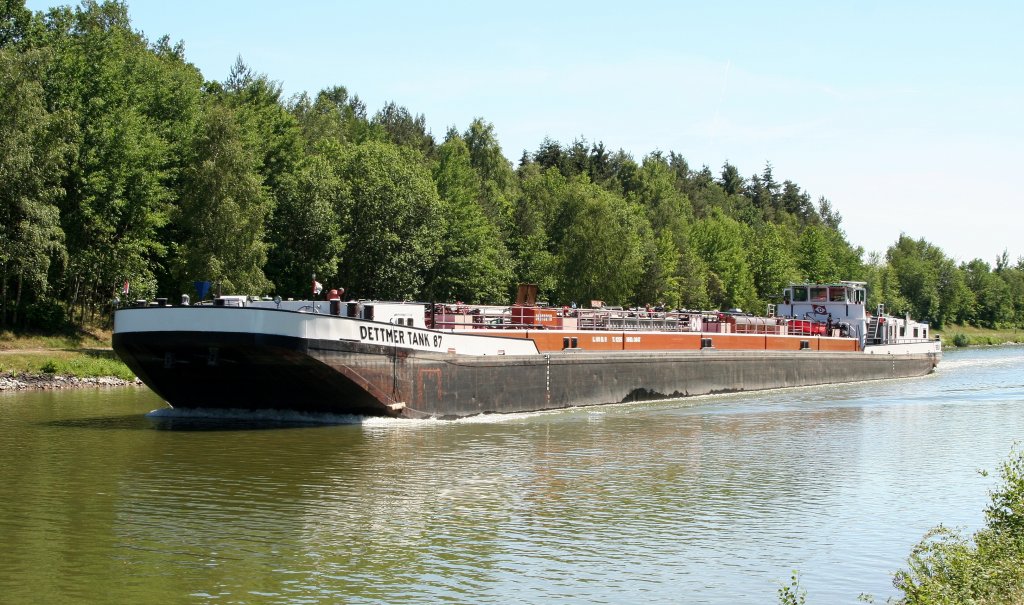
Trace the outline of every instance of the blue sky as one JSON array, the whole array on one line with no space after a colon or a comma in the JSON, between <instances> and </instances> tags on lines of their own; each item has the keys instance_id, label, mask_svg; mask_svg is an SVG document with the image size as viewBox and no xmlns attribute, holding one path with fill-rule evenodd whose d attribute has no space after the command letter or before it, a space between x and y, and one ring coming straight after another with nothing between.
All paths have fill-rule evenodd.
<instances>
[{"instance_id":1,"label":"blue sky","mask_svg":"<svg viewBox=\"0 0 1024 605\"><path fill-rule=\"evenodd\" d=\"M1021 178L1024 149L1024 4L1008 2L784 2L419 2L353 3L320 1L136 0L127 2L133 26L154 40L165 34L184 43L187 57L208 79L223 80L239 54L255 70L279 81L288 95L342 85L365 100L371 113L391 100L424 117L438 140L451 125L463 131L475 116L493 123L506 156L517 161L524 149L534 151L546 136L567 144L580 137L631 153L638 161L653 150L680 152L695 168L707 164L716 174L727 160L747 177L771 162L776 178L794 180L816 199L824 194L839 211L850 242L881 253L902 234L929 240L960 261L979 257L991 264L1005 248L1013 261L1024 254ZM36 11L67 2L28 1Z\"/></svg>"}]
</instances>

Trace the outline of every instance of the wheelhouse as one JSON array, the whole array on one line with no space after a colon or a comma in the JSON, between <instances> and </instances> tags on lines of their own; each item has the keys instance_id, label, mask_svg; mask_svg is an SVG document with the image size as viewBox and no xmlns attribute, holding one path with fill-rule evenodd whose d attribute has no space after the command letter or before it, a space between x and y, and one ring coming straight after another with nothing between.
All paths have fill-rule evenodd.
<instances>
[{"instance_id":1,"label":"wheelhouse","mask_svg":"<svg viewBox=\"0 0 1024 605\"><path fill-rule=\"evenodd\" d=\"M866 304L866 284L862 282L840 282L832 284L806 284L792 285L785 289L783 294L784 304L788 305L796 303L819 303Z\"/></svg>"}]
</instances>

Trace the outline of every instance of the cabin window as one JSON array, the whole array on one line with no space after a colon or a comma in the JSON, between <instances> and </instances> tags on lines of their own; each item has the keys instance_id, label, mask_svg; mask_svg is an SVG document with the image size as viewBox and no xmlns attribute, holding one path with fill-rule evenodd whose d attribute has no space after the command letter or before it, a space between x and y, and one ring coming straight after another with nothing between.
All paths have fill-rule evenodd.
<instances>
[{"instance_id":1,"label":"cabin window","mask_svg":"<svg viewBox=\"0 0 1024 605\"><path fill-rule=\"evenodd\" d=\"M928 337L928 333L927 328L924 328L922 331L922 338L926 338Z\"/></svg>"},{"instance_id":2,"label":"cabin window","mask_svg":"<svg viewBox=\"0 0 1024 605\"><path fill-rule=\"evenodd\" d=\"M916 326L913 331L913 336L914 338L918 338L919 336L919 330Z\"/></svg>"},{"instance_id":3,"label":"cabin window","mask_svg":"<svg viewBox=\"0 0 1024 605\"><path fill-rule=\"evenodd\" d=\"M792 300L795 302L806 302L808 299L808 293L806 287L794 287L793 290L793 296Z\"/></svg>"},{"instance_id":4,"label":"cabin window","mask_svg":"<svg viewBox=\"0 0 1024 605\"><path fill-rule=\"evenodd\" d=\"M811 288L811 302L826 302L828 289L823 287L819 288Z\"/></svg>"},{"instance_id":5,"label":"cabin window","mask_svg":"<svg viewBox=\"0 0 1024 605\"><path fill-rule=\"evenodd\" d=\"M854 302L862 305L865 301L865 290L861 289L856 289L854 292Z\"/></svg>"},{"instance_id":6,"label":"cabin window","mask_svg":"<svg viewBox=\"0 0 1024 605\"><path fill-rule=\"evenodd\" d=\"M905 328L904 326L900 326L899 332L899 336L904 337L905 335Z\"/></svg>"},{"instance_id":7,"label":"cabin window","mask_svg":"<svg viewBox=\"0 0 1024 605\"><path fill-rule=\"evenodd\" d=\"M846 290L847 289L843 288L834 287L829 289L829 302L846 302Z\"/></svg>"}]
</instances>

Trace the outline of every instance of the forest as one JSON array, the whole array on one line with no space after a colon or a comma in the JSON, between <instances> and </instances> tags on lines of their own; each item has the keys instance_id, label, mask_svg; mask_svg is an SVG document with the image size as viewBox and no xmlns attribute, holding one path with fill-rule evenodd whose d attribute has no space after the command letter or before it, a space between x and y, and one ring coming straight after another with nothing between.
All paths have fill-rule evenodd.
<instances>
[{"instance_id":1,"label":"forest","mask_svg":"<svg viewBox=\"0 0 1024 605\"><path fill-rule=\"evenodd\" d=\"M747 177L727 161L716 171L670 152L653 151L640 160L597 142L544 140L514 163L506 159L492 124L482 117L437 139L426 128L426 117L392 102L374 111L343 85L284 98L280 83L237 60L224 81L209 81L186 59L183 43L149 39L132 29L125 3L91 1L34 13L20 0L0 1L0 329L54 330L108 319L115 298L196 297L195 282L209 281L226 293L308 298L313 274L326 288L344 287L348 298L507 303L521 282L538 283L541 299L557 305L602 300L609 304L763 311L790 281L868 281L870 309L883 302L889 312L908 312L940 328L949 323L988 327L1024 326L1024 259L957 263L929 241L901 236L881 257L847 241L839 211L824 196L814 200L795 182L775 175L770 163Z\"/></svg>"}]
</instances>

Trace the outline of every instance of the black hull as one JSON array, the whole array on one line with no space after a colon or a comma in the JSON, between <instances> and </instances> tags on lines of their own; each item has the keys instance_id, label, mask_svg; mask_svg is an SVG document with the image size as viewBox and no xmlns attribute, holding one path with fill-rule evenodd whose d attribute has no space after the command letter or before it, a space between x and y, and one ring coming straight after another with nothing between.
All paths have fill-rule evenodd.
<instances>
[{"instance_id":1,"label":"black hull","mask_svg":"<svg viewBox=\"0 0 1024 605\"><path fill-rule=\"evenodd\" d=\"M920 376L931 372L939 360L940 354L883 355L843 352L797 351L569 352L524 356L458 356L346 341L317 340L247 333L171 332L126 332L113 335L114 350L149 387L176 408L283 409L318 413L447 418L489 413L520 412L730 392Z\"/></svg>"},{"instance_id":2,"label":"black hull","mask_svg":"<svg viewBox=\"0 0 1024 605\"><path fill-rule=\"evenodd\" d=\"M306 412L369 415L380 415L388 412L365 389L308 354L307 341L296 338L261 334L180 332L117 334L113 336L113 349L144 383L175 408L286 409Z\"/></svg>"}]
</instances>

